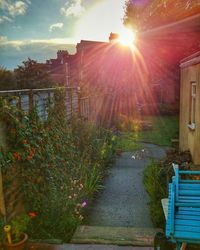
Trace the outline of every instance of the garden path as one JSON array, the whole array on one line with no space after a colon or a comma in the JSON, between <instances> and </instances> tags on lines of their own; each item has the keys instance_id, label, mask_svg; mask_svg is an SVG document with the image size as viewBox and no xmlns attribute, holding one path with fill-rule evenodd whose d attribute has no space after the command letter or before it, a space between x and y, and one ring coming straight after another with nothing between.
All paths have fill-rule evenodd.
<instances>
[{"instance_id":1,"label":"garden path","mask_svg":"<svg viewBox=\"0 0 200 250\"><path fill-rule=\"evenodd\" d=\"M166 153L166 148L151 144L142 143L143 149L135 152L123 152L120 157L117 158L106 179L104 184L105 188L103 190L98 196L94 205L89 212L89 215L86 224L92 226L126 227L149 228L153 227L149 214L148 203L149 200L143 184L143 171L148 164L151 158L162 159Z\"/></svg>"}]
</instances>

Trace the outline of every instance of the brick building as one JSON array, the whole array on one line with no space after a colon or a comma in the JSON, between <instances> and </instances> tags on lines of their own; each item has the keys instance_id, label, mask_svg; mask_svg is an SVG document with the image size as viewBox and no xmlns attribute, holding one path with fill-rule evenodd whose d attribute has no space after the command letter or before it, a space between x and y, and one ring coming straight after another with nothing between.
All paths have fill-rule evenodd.
<instances>
[{"instance_id":1,"label":"brick building","mask_svg":"<svg viewBox=\"0 0 200 250\"><path fill-rule=\"evenodd\" d=\"M162 103L170 106L178 110L179 104L179 84L180 80L179 61L183 58L194 52L198 48L200 36L199 27L199 14L173 23L142 32L138 36L138 41L136 47L133 51L128 47L123 47L117 42L118 34L110 33L109 42L103 42L82 40L77 45L75 54L71 55L66 51L58 51L57 55L57 59L51 59L47 61L52 77L55 81L68 86L81 86L83 95L96 95L109 94L110 103L106 106L112 107L112 112L127 113L131 115L137 104L144 106L149 106L152 110L149 112L155 112Z\"/></svg>"},{"instance_id":2,"label":"brick building","mask_svg":"<svg viewBox=\"0 0 200 250\"><path fill-rule=\"evenodd\" d=\"M50 73L52 81L59 84L60 85L69 85L69 81L68 77L69 77L68 67L68 63L70 56L67 50L58 50L57 53L57 57L56 59L52 59L46 60L46 64Z\"/></svg>"}]
</instances>

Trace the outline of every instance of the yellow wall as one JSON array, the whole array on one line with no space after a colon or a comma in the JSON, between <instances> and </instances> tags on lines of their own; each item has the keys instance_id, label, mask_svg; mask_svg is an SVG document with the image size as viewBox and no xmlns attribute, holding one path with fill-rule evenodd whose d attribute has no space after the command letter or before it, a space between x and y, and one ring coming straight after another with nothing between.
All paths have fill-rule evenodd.
<instances>
[{"instance_id":1,"label":"yellow wall","mask_svg":"<svg viewBox=\"0 0 200 250\"><path fill-rule=\"evenodd\" d=\"M179 137L180 143L180 149L181 151L190 150L194 163L195 164L200 164L200 64L196 64L198 65L193 65L185 67L181 69L181 79L180 102L180 139ZM196 126L195 130L191 130L188 126L189 122L190 102L190 82L195 81L197 85L196 88L197 93L196 94Z\"/></svg>"}]
</instances>

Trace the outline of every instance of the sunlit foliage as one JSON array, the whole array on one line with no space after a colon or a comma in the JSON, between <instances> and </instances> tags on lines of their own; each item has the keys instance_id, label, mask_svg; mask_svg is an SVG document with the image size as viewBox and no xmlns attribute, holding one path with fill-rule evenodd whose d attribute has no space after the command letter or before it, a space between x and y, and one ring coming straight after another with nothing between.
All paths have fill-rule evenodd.
<instances>
[{"instance_id":1,"label":"sunlit foliage","mask_svg":"<svg viewBox=\"0 0 200 250\"><path fill-rule=\"evenodd\" d=\"M0 68L0 90L8 90L16 88L15 78L13 72L6 69L7 68L1 67Z\"/></svg>"},{"instance_id":2,"label":"sunlit foliage","mask_svg":"<svg viewBox=\"0 0 200 250\"><path fill-rule=\"evenodd\" d=\"M137 28L139 30L144 30L172 22L177 21L189 16L194 15L200 12L200 2L197 0L188 0L184 1L176 0L128 0L126 1L124 22L126 25L130 25Z\"/></svg>"},{"instance_id":3,"label":"sunlit foliage","mask_svg":"<svg viewBox=\"0 0 200 250\"><path fill-rule=\"evenodd\" d=\"M16 70L15 68L15 72L17 83L17 85L19 89L24 88L30 89L37 88L51 87L52 85L52 81L51 83L49 72L47 66L44 64L36 63L38 62L29 58L27 60L22 62L22 65L18 66Z\"/></svg>"}]
</instances>

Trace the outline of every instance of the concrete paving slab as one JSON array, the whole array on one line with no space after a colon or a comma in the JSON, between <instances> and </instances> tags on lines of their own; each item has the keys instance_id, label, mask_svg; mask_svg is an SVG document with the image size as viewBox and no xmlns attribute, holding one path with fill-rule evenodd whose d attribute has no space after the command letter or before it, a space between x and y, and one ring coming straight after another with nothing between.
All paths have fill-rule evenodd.
<instances>
[{"instance_id":1,"label":"concrete paving slab","mask_svg":"<svg viewBox=\"0 0 200 250\"><path fill-rule=\"evenodd\" d=\"M128 246L126 245L133 246L153 246L154 242L154 238L156 233L162 231L157 229L151 228L139 228L117 227L109 227L85 226L81 226L79 227L78 227L70 243L74 243L79 244L79 243L86 244L108 244L119 245Z\"/></svg>"},{"instance_id":2,"label":"concrete paving slab","mask_svg":"<svg viewBox=\"0 0 200 250\"><path fill-rule=\"evenodd\" d=\"M107 245L99 245L77 244L68 244L58 245L42 244L36 243L38 244L33 243L35 244L29 244L28 249L29 250L153 250L153 248L151 247L137 247L125 246Z\"/></svg>"}]
</instances>

